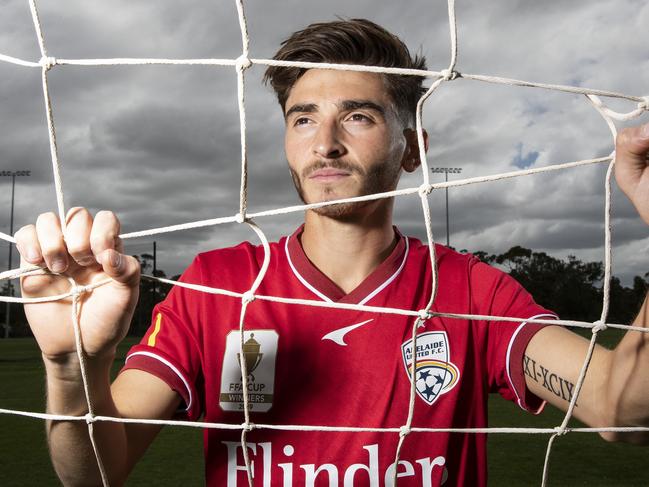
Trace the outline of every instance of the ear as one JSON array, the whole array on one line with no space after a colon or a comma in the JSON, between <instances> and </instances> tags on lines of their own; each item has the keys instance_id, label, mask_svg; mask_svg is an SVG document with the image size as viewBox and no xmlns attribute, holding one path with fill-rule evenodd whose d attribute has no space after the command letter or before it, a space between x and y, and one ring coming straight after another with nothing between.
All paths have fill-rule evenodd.
<instances>
[{"instance_id":1,"label":"ear","mask_svg":"<svg viewBox=\"0 0 649 487\"><path fill-rule=\"evenodd\" d=\"M406 172L413 172L418 168L421 162L417 134L416 130L406 128L403 132L407 144L401 164L403 168ZM425 129L422 132L424 143L424 152L428 152L428 135Z\"/></svg>"}]
</instances>

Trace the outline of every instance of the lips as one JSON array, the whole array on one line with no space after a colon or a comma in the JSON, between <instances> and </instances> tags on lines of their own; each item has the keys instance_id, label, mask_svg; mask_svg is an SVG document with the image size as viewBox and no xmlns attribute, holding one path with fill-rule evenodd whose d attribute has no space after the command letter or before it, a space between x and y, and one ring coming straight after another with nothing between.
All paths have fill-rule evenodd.
<instances>
[{"instance_id":1,"label":"lips","mask_svg":"<svg viewBox=\"0 0 649 487\"><path fill-rule=\"evenodd\" d=\"M346 177L350 175L350 172L345 170L335 168L328 167L324 168L318 169L310 173L308 177L310 179L318 181L332 181Z\"/></svg>"}]
</instances>

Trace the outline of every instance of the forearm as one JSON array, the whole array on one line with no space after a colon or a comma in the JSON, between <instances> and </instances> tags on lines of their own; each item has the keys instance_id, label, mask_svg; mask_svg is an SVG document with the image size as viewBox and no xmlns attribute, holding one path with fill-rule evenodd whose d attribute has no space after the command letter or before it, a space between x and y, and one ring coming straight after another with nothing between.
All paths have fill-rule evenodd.
<instances>
[{"instance_id":1,"label":"forearm","mask_svg":"<svg viewBox=\"0 0 649 487\"><path fill-rule=\"evenodd\" d=\"M47 431L52 462L64 485L102 485L101 477L89 435L88 426L85 421L47 421ZM89 411L83 387L79 364L76 354L64 358L53 360L44 358L47 375L47 408L49 413L73 416L83 416ZM112 485L120 485L124 480L127 461L126 434L123 423L98 422L93 423L94 437L100 453L101 459ZM113 355L99 359L88 359L86 365L90 394L94 415L119 416L110 391L110 367L113 361Z\"/></svg>"},{"instance_id":2,"label":"forearm","mask_svg":"<svg viewBox=\"0 0 649 487\"><path fill-rule=\"evenodd\" d=\"M640 426L649 427L649 333L629 330L613 352L608 383L609 399L608 403L612 424L618 426ZM632 325L638 327L649 328L649 298L645 298L639 313ZM611 435L612 439L622 439L634 441L649 442L649 434L635 434L625 438L620 435Z\"/></svg>"}]
</instances>

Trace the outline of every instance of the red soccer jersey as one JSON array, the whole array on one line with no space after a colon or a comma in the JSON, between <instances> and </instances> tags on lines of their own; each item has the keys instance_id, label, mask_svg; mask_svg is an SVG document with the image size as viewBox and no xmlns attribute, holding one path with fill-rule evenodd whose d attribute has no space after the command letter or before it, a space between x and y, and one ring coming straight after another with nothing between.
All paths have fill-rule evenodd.
<instances>
[{"instance_id":1,"label":"red soccer jersey","mask_svg":"<svg viewBox=\"0 0 649 487\"><path fill-rule=\"evenodd\" d=\"M414 316L276 303L258 299L249 304L245 317L244 351L253 424L400 428L407 420L413 357L412 332ZM432 317L419 328L416 346L416 400L412 427L443 428L485 427L487 423L487 400L489 392L497 392L528 410L538 413L543 403L526 389L521 358L528 342L539 326L524 323L524 319L555 316L538 305L512 278L472 257L436 246L440 285L433 311L469 314L520 317L521 323ZM241 424L243 420L242 378L239 368L241 299L174 287L165 301L156 307L153 324L140 344L130 350L125 367L141 369L160 377L184 398L186 418L211 422ZM256 428L246 436L256 486L391 486L398 433L295 431ZM431 294L431 268L428 248L415 238L401 237L391 255L353 291L346 295L308 260L300 245L300 230L271 245L270 267L256 294L340 303L418 310L425 308ZM411 433L406 438L397 469L400 486L486 485L486 435L470 433ZM181 278L185 282L242 292L249 290L264 260L263 247L244 243L235 247L200 254ZM211 486L248 486L239 430L206 429L204 437L207 484Z\"/></svg>"}]
</instances>

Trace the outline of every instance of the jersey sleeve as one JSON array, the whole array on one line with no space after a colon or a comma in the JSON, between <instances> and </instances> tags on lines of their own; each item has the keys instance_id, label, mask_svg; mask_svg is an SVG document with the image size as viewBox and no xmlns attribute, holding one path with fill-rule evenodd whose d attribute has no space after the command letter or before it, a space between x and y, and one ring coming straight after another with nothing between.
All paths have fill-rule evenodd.
<instances>
[{"instance_id":1,"label":"jersey sleeve","mask_svg":"<svg viewBox=\"0 0 649 487\"><path fill-rule=\"evenodd\" d=\"M533 319L557 319L556 315L536 303L530 294L511 276L481 262L477 262L472 269L472 281L477 284L478 293L474 293L474 299L481 314L495 316L519 318L519 322L491 320L483 322L486 327L486 354L489 392L497 392L504 398L515 402L523 409L536 414L541 412L546 403L527 389L524 374L524 353L529 342L536 332L547 325L527 322Z\"/></svg>"},{"instance_id":2,"label":"jersey sleeve","mask_svg":"<svg viewBox=\"0 0 649 487\"><path fill-rule=\"evenodd\" d=\"M160 303L154 308L151 325L139 344L132 347L127 354L125 364L119 373L129 369L138 369L149 373L159 378L180 395L184 403L176 415L180 418L195 420L201 417L203 398L199 396L200 384L202 380L201 349L196 330L200 329L201 292L174 286L164 301ZM180 281L189 283L200 284L201 280L200 266L197 258L181 277Z\"/></svg>"}]
</instances>

